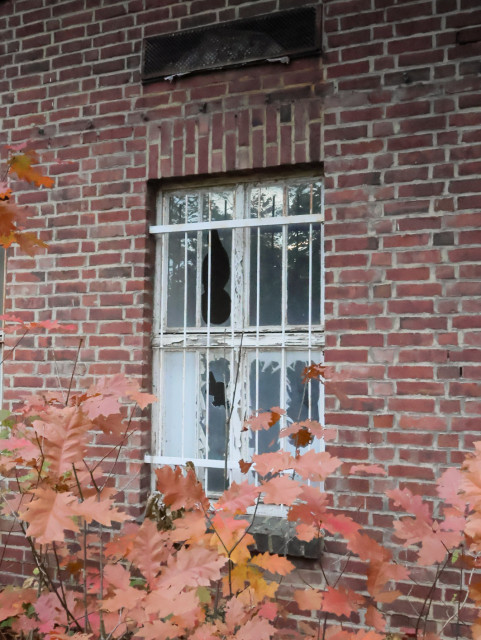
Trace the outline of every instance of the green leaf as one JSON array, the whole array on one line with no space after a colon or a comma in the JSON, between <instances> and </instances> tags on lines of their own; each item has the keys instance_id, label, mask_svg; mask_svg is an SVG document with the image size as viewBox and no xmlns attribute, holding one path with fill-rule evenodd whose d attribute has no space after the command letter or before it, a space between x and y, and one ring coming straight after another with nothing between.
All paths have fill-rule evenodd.
<instances>
[{"instance_id":1,"label":"green leaf","mask_svg":"<svg viewBox=\"0 0 481 640\"><path fill-rule=\"evenodd\" d=\"M451 561L452 564L455 564L457 561L460 555L460 549L455 549L452 554Z\"/></svg>"},{"instance_id":2,"label":"green leaf","mask_svg":"<svg viewBox=\"0 0 481 640\"><path fill-rule=\"evenodd\" d=\"M11 415L11 412L6 409L0 409L0 422L4 423L3 422Z\"/></svg>"},{"instance_id":3,"label":"green leaf","mask_svg":"<svg viewBox=\"0 0 481 640\"><path fill-rule=\"evenodd\" d=\"M134 577L130 579L129 583L131 587L145 587L146 583L146 579L139 577Z\"/></svg>"},{"instance_id":4,"label":"green leaf","mask_svg":"<svg viewBox=\"0 0 481 640\"><path fill-rule=\"evenodd\" d=\"M0 628L7 628L11 626L12 622L14 622L16 618L13 616L7 618L0 623Z\"/></svg>"},{"instance_id":5,"label":"green leaf","mask_svg":"<svg viewBox=\"0 0 481 640\"><path fill-rule=\"evenodd\" d=\"M208 588L203 586L199 586L201 587L198 587L196 592L199 599L200 603L207 604L211 603L211 596L210 592Z\"/></svg>"}]
</instances>

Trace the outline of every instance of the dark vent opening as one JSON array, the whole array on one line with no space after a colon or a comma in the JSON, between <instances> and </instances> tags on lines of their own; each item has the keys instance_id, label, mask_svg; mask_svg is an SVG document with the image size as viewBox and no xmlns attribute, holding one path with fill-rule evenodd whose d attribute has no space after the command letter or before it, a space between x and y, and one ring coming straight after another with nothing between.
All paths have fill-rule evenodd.
<instances>
[{"instance_id":1,"label":"dark vent opening","mask_svg":"<svg viewBox=\"0 0 481 640\"><path fill-rule=\"evenodd\" d=\"M268 60L289 59L314 54L320 52L320 32L317 7L305 7L249 19L236 21L148 38L144 41L143 71L142 76L145 81L203 71L240 66Z\"/></svg>"}]
</instances>

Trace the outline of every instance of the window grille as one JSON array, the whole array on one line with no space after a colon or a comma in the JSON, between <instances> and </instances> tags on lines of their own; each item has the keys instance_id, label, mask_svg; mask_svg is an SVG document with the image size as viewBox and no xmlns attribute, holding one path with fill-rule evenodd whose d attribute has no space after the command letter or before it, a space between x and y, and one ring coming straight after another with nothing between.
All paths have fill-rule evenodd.
<instances>
[{"instance_id":1,"label":"window grille","mask_svg":"<svg viewBox=\"0 0 481 640\"><path fill-rule=\"evenodd\" d=\"M166 190L158 196L158 224L150 229L157 239L154 335L154 391L159 399L154 408L154 431L153 454L146 459L155 464L184 464L191 460L209 495L217 495L233 480L239 481L239 460L279 448L278 432L288 421L321 418L322 385L302 385L302 370L308 363L321 361L323 342L323 187L320 179L303 177L289 180L238 184L207 188ZM268 410L274 406L282 406L288 413L270 430L249 434L243 430L243 422L258 409ZM288 441L279 445L289 449Z\"/></svg>"}]
</instances>

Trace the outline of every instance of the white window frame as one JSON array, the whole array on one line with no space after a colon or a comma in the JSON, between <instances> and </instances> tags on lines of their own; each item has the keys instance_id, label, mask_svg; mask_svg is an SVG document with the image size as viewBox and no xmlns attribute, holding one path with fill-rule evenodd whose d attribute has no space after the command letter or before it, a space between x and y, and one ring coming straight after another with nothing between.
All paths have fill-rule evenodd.
<instances>
[{"instance_id":1,"label":"white window frame","mask_svg":"<svg viewBox=\"0 0 481 640\"><path fill-rule=\"evenodd\" d=\"M255 353L257 363L259 354L263 350L279 350L282 358L281 370L285 370L286 350L301 346L308 362L319 361L310 357L324 350L324 268L323 225L324 219L323 190L321 197L321 209L319 213L300 215L285 215L268 218L247 218L245 212L247 207L250 188L270 186L293 186L301 182L322 182L322 177L310 171L276 179L257 180L227 179L201 184L173 184L158 192L156 206L156 224L150 227L150 232L156 239L154 303L152 344L153 354L153 392L160 399L152 406L152 454L145 455L145 461L154 465L185 465L189 460L197 468L228 469L230 481L240 481L239 460L248 458L249 454L246 438L241 435L243 421L240 416L232 416L228 461L178 456L165 456L162 451L162 351L182 345L184 350L206 349L208 361L209 349L232 348L234 356L231 361L235 363L235 353L240 362L240 350L244 349ZM270 226L283 227L283 284L287 271L287 225L310 224L311 239L314 225L320 225L321 268L320 323L315 325L287 326L286 286L283 286L282 313L282 322L280 326L259 326L259 299L257 299L257 326L246 328L248 324L246 302L249 298L247 269L244 265L249 263L250 245L245 230L266 228ZM167 237L171 233L220 230L232 229L239 239L244 234L244 243L235 242L232 251L231 278L232 303L231 326L186 327L166 330L167 296L167 271L163 263L167 245ZM233 219L207 222L194 222L182 224L167 224L166 217L168 213L168 199L171 194L221 190L235 188L236 208ZM236 398L246 392L240 383L235 388ZM281 388L280 405L285 401L284 389ZM240 371L239 380L248 373ZM235 376L235 371L231 370L231 376Z\"/></svg>"}]
</instances>

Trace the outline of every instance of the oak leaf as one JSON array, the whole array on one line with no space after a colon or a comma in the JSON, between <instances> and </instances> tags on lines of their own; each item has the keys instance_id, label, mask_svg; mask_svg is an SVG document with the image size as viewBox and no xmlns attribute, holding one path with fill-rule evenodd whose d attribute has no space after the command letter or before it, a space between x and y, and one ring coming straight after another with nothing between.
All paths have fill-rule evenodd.
<instances>
[{"instance_id":1,"label":"oak leaf","mask_svg":"<svg viewBox=\"0 0 481 640\"><path fill-rule=\"evenodd\" d=\"M233 482L229 488L222 495L217 502L215 506L216 510L228 511L235 513L245 513L247 508L255 504L260 491L260 488L246 481L245 481L240 484Z\"/></svg>"},{"instance_id":2,"label":"oak leaf","mask_svg":"<svg viewBox=\"0 0 481 640\"><path fill-rule=\"evenodd\" d=\"M463 478L463 474L459 469L452 467L443 472L439 479L436 481L438 495L447 503L457 508L463 512L466 506L466 502L464 498L460 493L462 486Z\"/></svg>"},{"instance_id":3,"label":"oak leaf","mask_svg":"<svg viewBox=\"0 0 481 640\"><path fill-rule=\"evenodd\" d=\"M134 544L128 554L127 557L142 573L150 586L153 586L154 580L161 568L161 564L166 562L170 556L173 546L170 540L169 533L158 531L155 523L149 519L145 519L137 533Z\"/></svg>"},{"instance_id":4,"label":"oak leaf","mask_svg":"<svg viewBox=\"0 0 481 640\"><path fill-rule=\"evenodd\" d=\"M215 550L199 547L183 547L176 554L170 556L166 567L162 573L157 583L158 586L166 585L181 592L184 587L210 586L211 581L218 580L221 578L220 569L226 564L227 560L225 557L219 555Z\"/></svg>"},{"instance_id":5,"label":"oak leaf","mask_svg":"<svg viewBox=\"0 0 481 640\"><path fill-rule=\"evenodd\" d=\"M124 522L131 519L130 516L114 507L111 498L102 498L104 491L100 496L94 495L86 498L76 506L76 514L84 518L87 524L95 521L102 525L110 527L113 522Z\"/></svg>"},{"instance_id":6,"label":"oak leaf","mask_svg":"<svg viewBox=\"0 0 481 640\"><path fill-rule=\"evenodd\" d=\"M380 632L384 632L386 627L386 621L384 617L372 604L367 607L365 619L366 625L373 627Z\"/></svg>"},{"instance_id":7,"label":"oak leaf","mask_svg":"<svg viewBox=\"0 0 481 640\"><path fill-rule=\"evenodd\" d=\"M295 590L294 593L294 599L297 604L301 610L310 611L315 611L320 610L323 600L324 596L322 592L317 590L308 588L309 589Z\"/></svg>"},{"instance_id":8,"label":"oak leaf","mask_svg":"<svg viewBox=\"0 0 481 640\"><path fill-rule=\"evenodd\" d=\"M45 459L49 464L49 472L53 478L57 478L67 471L72 470L72 464L80 461L85 457L87 450L87 436L92 424L78 407L67 407L61 408L49 407L43 420L34 420L33 425L38 436L43 442L43 452Z\"/></svg>"},{"instance_id":9,"label":"oak leaf","mask_svg":"<svg viewBox=\"0 0 481 640\"><path fill-rule=\"evenodd\" d=\"M298 497L301 492L301 486L299 482L292 479L285 475L280 475L262 483L261 490L263 494L263 501L265 504L292 505Z\"/></svg>"},{"instance_id":10,"label":"oak leaf","mask_svg":"<svg viewBox=\"0 0 481 640\"><path fill-rule=\"evenodd\" d=\"M32 491L34 496L31 502L27 505L25 510L18 515L29 524L25 534L32 537L40 544L49 543L55 541L63 541L65 537L64 530L79 531L78 526L73 519L77 514L76 508L78 504L77 499L71 492L58 493L49 487L40 487Z\"/></svg>"},{"instance_id":11,"label":"oak leaf","mask_svg":"<svg viewBox=\"0 0 481 640\"><path fill-rule=\"evenodd\" d=\"M23 611L23 603L34 603L37 598L37 593L35 589L25 589L8 586L0 592L0 620L21 614Z\"/></svg>"},{"instance_id":12,"label":"oak leaf","mask_svg":"<svg viewBox=\"0 0 481 640\"><path fill-rule=\"evenodd\" d=\"M287 575L293 571L295 567L287 558L275 554L271 554L267 553L257 555L252 558L251 562L256 565L272 573L275 573L283 576Z\"/></svg>"},{"instance_id":13,"label":"oak leaf","mask_svg":"<svg viewBox=\"0 0 481 640\"><path fill-rule=\"evenodd\" d=\"M278 407L272 407L270 411L266 412L261 412L256 416L252 416L246 420L246 425L253 431L265 430L269 429L273 426L280 420L281 416L285 414L285 410Z\"/></svg>"},{"instance_id":14,"label":"oak leaf","mask_svg":"<svg viewBox=\"0 0 481 640\"><path fill-rule=\"evenodd\" d=\"M305 453L296 458L294 466L295 470L301 477L315 481L323 481L337 469L343 463L336 457L332 456L327 452L322 452L318 453L311 449Z\"/></svg>"},{"instance_id":15,"label":"oak leaf","mask_svg":"<svg viewBox=\"0 0 481 640\"><path fill-rule=\"evenodd\" d=\"M209 504L201 484L198 480L194 470L189 468L184 476L181 467L172 468L168 466L163 467L155 470L157 481L156 489L163 494L163 502L172 509L171 510L199 508L203 506L207 509Z\"/></svg>"},{"instance_id":16,"label":"oak leaf","mask_svg":"<svg viewBox=\"0 0 481 640\"><path fill-rule=\"evenodd\" d=\"M52 187L54 183L53 179L47 176L42 175L33 165L38 164L38 154L33 150L25 150L24 153L12 155L9 161L9 174L16 174L19 179L22 179L32 183L37 187L44 186L48 188Z\"/></svg>"},{"instance_id":17,"label":"oak leaf","mask_svg":"<svg viewBox=\"0 0 481 640\"><path fill-rule=\"evenodd\" d=\"M279 451L255 455L254 455L252 459L255 465L255 469L262 477L272 473L277 473L281 471L292 469L295 464L294 458L286 451Z\"/></svg>"},{"instance_id":18,"label":"oak leaf","mask_svg":"<svg viewBox=\"0 0 481 640\"><path fill-rule=\"evenodd\" d=\"M245 623L235 635L235 640L247 640L271 638L275 632L274 628L267 619L259 617L255 617Z\"/></svg>"},{"instance_id":19,"label":"oak leaf","mask_svg":"<svg viewBox=\"0 0 481 640\"><path fill-rule=\"evenodd\" d=\"M350 617L351 613L355 612L364 602L364 597L349 589L327 586L327 589L324 594L321 608L324 612L331 613L337 616L341 616Z\"/></svg>"}]
</instances>

